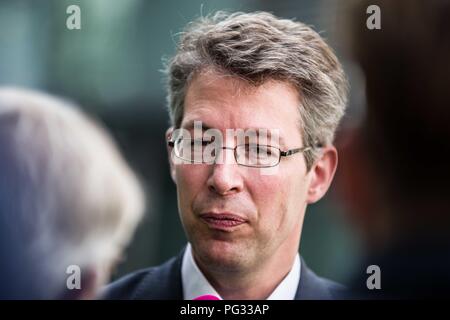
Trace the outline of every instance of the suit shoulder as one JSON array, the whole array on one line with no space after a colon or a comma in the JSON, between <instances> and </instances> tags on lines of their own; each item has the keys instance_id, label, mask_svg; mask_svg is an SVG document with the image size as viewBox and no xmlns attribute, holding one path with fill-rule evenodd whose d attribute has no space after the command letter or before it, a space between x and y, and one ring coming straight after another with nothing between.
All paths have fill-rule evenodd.
<instances>
[{"instance_id":1,"label":"suit shoulder","mask_svg":"<svg viewBox=\"0 0 450 320\"><path fill-rule=\"evenodd\" d=\"M345 297L348 291L348 290L345 286L341 284L326 278L320 277L318 277L319 279L323 284L323 285L328 291L331 299L341 299Z\"/></svg>"},{"instance_id":2,"label":"suit shoulder","mask_svg":"<svg viewBox=\"0 0 450 320\"><path fill-rule=\"evenodd\" d=\"M347 290L344 286L333 281L319 276L314 273L306 264L302 258L301 273L299 287L297 292L296 299L307 300L326 300L343 299L347 291Z\"/></svg>"},{"instance_id":3,"label":"suit shoulder","mask_svg":"<svg viewBox=\"0 0 450 320\"><path fill-rule=\"evenodd\" d=\"M125 276L106 286L101 295L102 299L114 300L143 299L173 300L182 299L181 268L182 253L178 257L174 257L162 264L158 266L140 270Z\"/></svg>"},{"instance_id":4,"label":"suit shoulder","mask_svg":"<svg viewBox=\"0 0 450 320\"><path fill-rule=\"evenodd\" d=\"M124 300L133 299L140 286L144 281L148 277L152 275L157 267L149 267L151 268L142 269L129 274L122 277L107 285L103 290L101 296L102 299L111 300Z\"/></svg>"}]
</instances>

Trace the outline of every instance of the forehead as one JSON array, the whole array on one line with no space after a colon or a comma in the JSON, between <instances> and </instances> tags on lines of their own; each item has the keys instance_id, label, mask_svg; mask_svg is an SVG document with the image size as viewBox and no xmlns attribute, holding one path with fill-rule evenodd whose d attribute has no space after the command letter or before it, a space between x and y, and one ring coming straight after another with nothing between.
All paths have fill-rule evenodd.
<instances>
[{"instance_id":1,"label":"forehead","mask_svg":"<svg viewBox=\"0 0 450 320\"><path fill-rule=\"evenodd\" d=\"M295 87L287 82L268 80L257 87L235 77L208 72L196 76L189 85L185 99L183 120L181 126L185 128L193 126L194 121L201 121L204 127L216 128L220 130L235 129L261 128L266 129L278 129L281 136L294 135L300 136L300 114L298 110L300 103L299 95Z\"/></svg>"}]
</instances>

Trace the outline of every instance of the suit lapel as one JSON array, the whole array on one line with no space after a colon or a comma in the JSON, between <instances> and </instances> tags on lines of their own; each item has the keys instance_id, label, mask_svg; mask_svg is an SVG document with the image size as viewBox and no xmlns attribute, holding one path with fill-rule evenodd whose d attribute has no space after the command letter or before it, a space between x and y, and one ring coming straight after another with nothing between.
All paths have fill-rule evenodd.
<instances>
[{"instance_id":1,"label":"suit lapel","mask_svg":"<svg viewBox=\"0 0 450 320\"><path fill-rule=\"evenodd\" d=\"M183 294L181 276L181 267L182 259L185 249L183 249L179 255L171 259L162 265L152 270L144 279L136 291L132 299L166 300L183 300Z\"/></svg>"},{"instance_id":2,"label":"suit lapel","mask_svg":"<svg viewBox=\"0 0 450 320\"><path fill-rule=\"evenodd\" d=\"M301 273L299 283L295 297L295 300L300 300L323 299L333 299L327 287L324 283L322 279L315 274L311 269L309 269L302 257L301 259Z\"/></svg>"}]
</instances>

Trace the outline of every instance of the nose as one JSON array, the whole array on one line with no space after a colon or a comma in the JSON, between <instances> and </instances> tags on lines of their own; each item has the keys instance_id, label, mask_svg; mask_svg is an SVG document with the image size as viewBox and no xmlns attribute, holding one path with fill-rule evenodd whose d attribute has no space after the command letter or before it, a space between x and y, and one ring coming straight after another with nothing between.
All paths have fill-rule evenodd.
<instances>
[{"instance_id":1,"label":"nose","mask_svg":"<svg viewBox=\"0 0 450 320\"><path fill-rule=\"evenodd\" d=\"M222 150L224 161L219 161L211 166L211 173L208 179L207 184L209 190L219 195L224 196L232 195L241 192L244 184L243 179L240 173L240 168L235 159L233 152L233 148L229 148L223 147ZM226 155L224 154L229 153Z\"/></svg>"}]
</instances>

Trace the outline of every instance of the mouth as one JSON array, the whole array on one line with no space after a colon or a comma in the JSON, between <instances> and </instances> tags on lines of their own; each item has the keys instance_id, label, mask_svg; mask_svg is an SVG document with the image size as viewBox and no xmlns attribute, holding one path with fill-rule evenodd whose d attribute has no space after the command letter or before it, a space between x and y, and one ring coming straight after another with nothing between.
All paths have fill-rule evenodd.
<instances>
[{"instance_id":1,"label":"mouth","mask_svg":"<svg viewBox=\"0 0 450 320\"><path fill-rule=\"evenodd\" d=\"M200 217L210 228L223 231L227 231L229 232L241 225L247 223L247 220L237 215L229 213L205 213L200 215Z\"/></svg>"}]
</instances>

